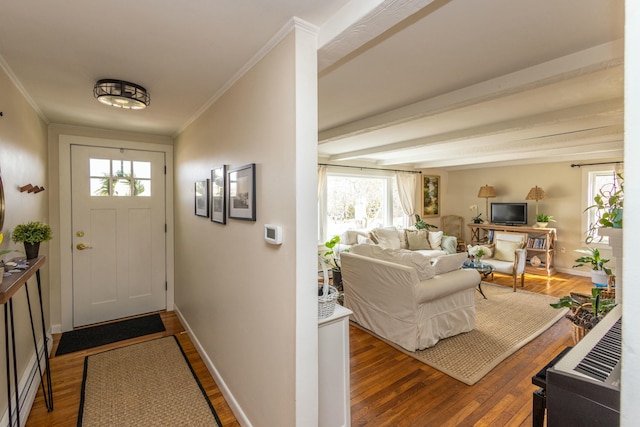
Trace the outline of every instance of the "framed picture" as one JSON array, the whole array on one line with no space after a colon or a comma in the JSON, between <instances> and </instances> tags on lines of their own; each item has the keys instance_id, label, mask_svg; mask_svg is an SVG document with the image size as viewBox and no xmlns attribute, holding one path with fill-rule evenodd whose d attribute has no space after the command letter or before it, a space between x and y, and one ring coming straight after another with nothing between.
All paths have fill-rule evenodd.
<instances>
[{"instance_id":1,"label":"framed picture","mask_svg":"<svg viewBox=\"0 0 640 427\"><path fill-rule=\"evenodd\" d=\"M440 215L439 210L439 206L440 202L439 197L439 176L431 176L423 175L422 179L423 183L423 217L436 217Z\"/></svg>"},{"instance_id":2,"label":"framed picture","mask_svg":"<svg viewBox=\"0 0 640 427\"><path fill-rule=\"evenodd\" d=\"M198 181L195 182L195 215L200 216L209 217L209 197L208 193L209 183L209 178L204 180Z\"/></svg>"},{"instance_id":3,"label":"framed picture","mask_svg":"<svg viewBox=\"0 0 640 427\"><path fill-rule=\"evenodd\" d=\"M226 165L222 165L211 170L210 203L211 216L211 221L223 224L226 224L226 211L227 181L227 169Z\"/></svg>"},{"instance_id":4,"label":"framed picture","mask_svg":"<svg viewBox=\"0 0 640 427\"><path fill-rule=\"evenodd\" d=\"M228 178L229 201L228 218L254 221L256 220L256 189L255 164L249 164L241 167L229 170L227 174Z\"/></svg>"}]
</instances>

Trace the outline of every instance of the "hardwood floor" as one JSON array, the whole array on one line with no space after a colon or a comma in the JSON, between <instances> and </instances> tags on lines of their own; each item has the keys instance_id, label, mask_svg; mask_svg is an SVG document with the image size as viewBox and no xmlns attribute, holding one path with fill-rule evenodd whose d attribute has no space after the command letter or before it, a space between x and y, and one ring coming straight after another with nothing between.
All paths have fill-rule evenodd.
<instances>
[{"instance_id":1,"label":"hardwood floor","mask_svg":"<svg viewBox=\"0 0 640 427\"><path fill-rule=\"evenodd\" d=\"M531 384L531 377L567 345L572 345L570 326L564 319L500 364L494 370L473 386L467 386L408 356L355 327L350 327L351 365L351 426L531 426L532 392L537 388ZM166 327L165 332L142 337L89 350L51 358L55 411L47 413L40 388L28 419L26 426L76 426L85 356L114 348L168 335L176 334L220 418L223 426L240 426L187 335L173 311L160 314ZM570 291L589 292L591 285L590 278L560 274L548 279L542 276L526 275L525 290L561 297ZM494 283L511 287L511 278L496 275ZM54 338L54 355L59 339L57 334Z\"/></svg>"},{"instance_id":2,"label":"hardwood floor","mask_svg":"<svg viewBox=\"0 0 640 427\"><path fill-rule=\"evenodd\" d=\"M571 330L568 320L562 319L548 330L501 363L475 385L468 386L406 355L355 327L350 327L351 361L351 426L530 426L532 422L532 392L538 388L531 384L531 378L567 345L572 345ZM590 278L559 274L551 278L527 274L524 290L561 297L573 290L588 293L591 287ZM512 278L496 275L493 282L510 287Z\"/></svg>"}]
</instances>

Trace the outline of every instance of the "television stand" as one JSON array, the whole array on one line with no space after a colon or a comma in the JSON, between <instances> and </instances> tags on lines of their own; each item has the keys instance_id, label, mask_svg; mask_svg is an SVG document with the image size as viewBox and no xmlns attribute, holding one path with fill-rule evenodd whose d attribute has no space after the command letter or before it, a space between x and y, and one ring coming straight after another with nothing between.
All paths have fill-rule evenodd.
<instances>
[{"instance_id":1,"label":"television stand","mask_svg":"<svg viewBox=\"0 0 640 427\"><path fill-rule=\"evenodd\" d=\"M528 235L526 248L527 254L527 260L525 271L532 274L551 276L556 273L555 266L555 246L557 238L557 233L555 228L542 228L496 224L468 224L471 236L470 241L471 245L486 244L493 244L493 236L496 231L505 232L513 232L524 233ZM532 265L531 261L536 256L541 262L536 266Z\"/></svg>"}]
</instances>

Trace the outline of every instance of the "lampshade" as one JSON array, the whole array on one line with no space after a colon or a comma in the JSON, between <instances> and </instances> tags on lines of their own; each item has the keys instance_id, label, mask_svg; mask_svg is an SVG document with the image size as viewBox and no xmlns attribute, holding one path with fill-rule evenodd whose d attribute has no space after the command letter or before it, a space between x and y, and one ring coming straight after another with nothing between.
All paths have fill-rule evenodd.
<instances>
[{"instance_id":1,"label":"lampshade","mask_svg":"<svg viewBox=\"0 0 640 427\"><path fill-rule=\"evenodd\" d=\"M139 85L121 80L107 79L102 79L97 81L94 87L94 97L98 99L101 103L119 108L128 109L143 109L150 105L150 96L146 89Z\"/></svg>"},{"instance_id":2,"label":"lampshade","mask_svg":"<svg viewBox=\"0 0 640 427\"><path fill-rule=\"evenodd\" d=\"M537 200L535 201L546 199L546 195L543 189L539 187L536 186L532 188L531 189L527 195L525 200Z\"/></svg>"},{"instance_id":3,"label":"lampshade","mask_svg":"<svg viewBox=\"0 0 640 427\"><path fill-rule=\"evenodd\" d=\"M495 189L491 186L486 185L482 187L481 187L479 191L478 196L480 198L492 198L496 197Z\"/></svg>"}]
</instances>

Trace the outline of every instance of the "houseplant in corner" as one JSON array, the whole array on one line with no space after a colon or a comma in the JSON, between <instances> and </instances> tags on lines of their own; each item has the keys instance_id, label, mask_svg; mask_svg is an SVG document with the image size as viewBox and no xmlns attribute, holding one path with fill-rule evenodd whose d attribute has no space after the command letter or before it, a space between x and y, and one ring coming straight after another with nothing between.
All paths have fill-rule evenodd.
<instances>
[{"instance_id":1,"label":"houseplant in corner","mask_svg":"<svg viewBox=\"0 0 640 427\"><path fill-rule=\"evenodd\" d=\"M612 271L604 265L611 260L602 258L600 255L599 249L595 248L590 248L586 249L577 249L574 251L583 255L575 260L576 264L572 266L574 268L583 266L586 264L591 266L591 273L592 281L594 284L603 286L607 284L608 280L608 276L612 275Z\"/></svg>"},{"instance_id":2,"label":"houseplant in corner","mask_svg":"<svg viewBox=\"0 0 640 427\"><path fill-rule=\"evenodd\" d=\"M17 225L12 234L12 239L14 243L23 242L27 259L32 259L37 258L39 250L40 243L52 239L52 231L49 225L37 221L33 221L25 224L21 224Z\"/></svg>"},{"instance_id":3,"label":"houseplant in corner","mask_svg":"<svg viewBox=\"0 0 640 427\"><path fill-rule=\"evenodd\" d=\"M333 284L338 290L341 290L342 282L341 274L340 257L340 245L339 247L340 237L337 235L328 240L324 245L328 250L324 253L323 260L332 270Z\"/></svg>"},{"instance_id":4,"label":"houseplant in corner","mask_svg":"<svg viewBox=\"0 0 640 427\"><path fill-rule=\"evenodd\" d=\"M432 228L437 229L438 227L434 225L426 223L420 216L419 214L415 214L415 228L419 230L424 229L428 231Z\"/></svg>"},{"instance_id":5,"label":"houseplant in corner","mask_svg":"<svg viewBox=\"0 0 640 427\"><path fill-rule=\"evenodd\" d=\"M597 195L594 196L594 204L586 208L585 212L595 210L595 217L589 228L585 242L589 244L593 241L597 234L597 230L601 228L623 228L624 188L624 181L621 173L616 173L612 184L608 184L600 188Z\"/></svg>"}]
</instances>

